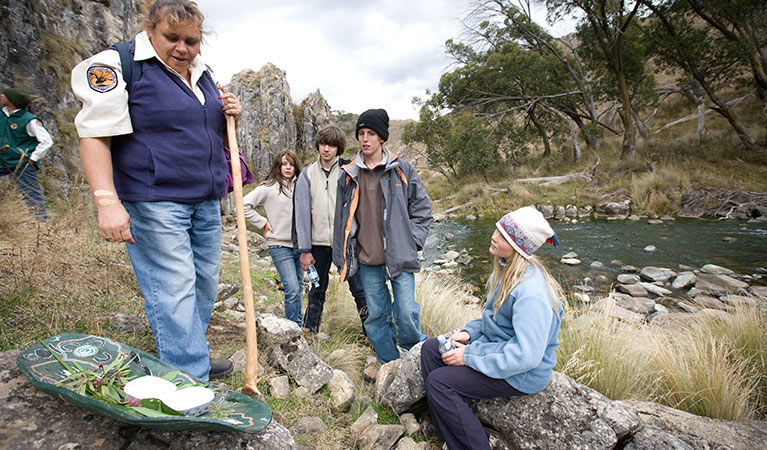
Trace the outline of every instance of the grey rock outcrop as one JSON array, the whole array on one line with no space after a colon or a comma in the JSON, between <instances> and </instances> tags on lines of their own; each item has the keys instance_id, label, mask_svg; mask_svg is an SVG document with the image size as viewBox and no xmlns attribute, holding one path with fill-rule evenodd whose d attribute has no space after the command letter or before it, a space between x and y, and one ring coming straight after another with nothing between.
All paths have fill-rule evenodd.
<instances>
[{"instance_id":1,"label":"grey rock outcrop","mask_svg":"<svg viewBox=\"0 0 767 450\"><path fill-rule=\"evenodd\" d=\"M333 375L328 384L331 400L334 407L342 411L348 410L355 398L355 387L350 377L344 372L340 370L333 370Z\"/></svg>"},{"instance_id":2,"label":"grey rock outcrop","mask_svg":"<svg viewBox=\"0 0 767 450\"><path fill-rule=\"evenodd\" d=\"M640 429L641 421L637 415L589 388L578 383L566 376L555 372L548 387L538 394L514 398L499 398L473 402L473 409L481 421L501 433L511 448L557 449L570 448L612 449L621 440Z\"/></svg>"},{"instance_id":3,"label":"grey rock outcrop","mask_svg":"<svg viewBox=\"0 0 767 450\"><path fill-rule=\"evenodd\" d=\"M85 410L37 390L27 379L16 366L16 359L20 351L13 350L0 353L0 431L0 440L4 449L17 450L34 448L49 449L85 449L96 448L107 450L130 448L152 449L157 448L196 448L274 450L298 449L287 429L273 420L269 426L257 434L220 432L201 432L197 431L171 432L148 429L130 425Z\"/></svg>"},{"instance_id":4,"label":"grey rock outcrop","mask_svg":"<svg viewBox=\"0 0 767 450\"><path fill-rule=\"evenodd\" d=\"M635 450L656 449L725 448L750 450L767 441L767 422L732 422L715 420L697 416L653 403L614 401L556 371L548 387L539 393L528 396L471 401L471 408L488 429L489 434L499 440L500 448L524 448L547 449L576 448L601 449L630 448ZM394 406L398 412L408 410L421 400L423 388L408 386L404 395L400 390L402 384L393 381L409 379L420 383L420 349L414 348L400 359L400 364L388 363L382 367L389 381L383 386L377 385L377 397L382 403ZM357 435L376 422L374 411L369 410L351 428L357 428ZM699 314L677 314L684 321L674 326L686 324ZM425 434L428 420L424 420ZM660 317L675 316L666 313Z\"/></svg>"},{"instance_id":5,"label":"grey rock outcrop","mask_svg":"<svg viewBox=\"0 0 767 450\"><path fill-rule=\"evenodd\" d=\"M374 424L364 430L358 440L358 445L361 450L387 450L392 448L397 441L405 433L405 428L401 425L388 425Z\"/></svg>"},{"instance_id":6,"label":"grey rock outcrop","mask_svg":"<svg viewBox=\"0 0 767 450\"><path fill-rule=\"evenodd\" d=\"M652 266L648 266L641 269L640 273L640 277L645 280L652 282L659 281L664 282L676 276L676 272L669 269L656 267Z\"/></svg>"},{"instance_id":7,"label":"grey rock outcrop","mask_svg":"<svg viewBox=\"0 0 767 450\"><path fill-rule=\"evenodd\" d=\"M701 291L716 296L718 296L737 293L748 288L748 284L744 282L735 279L727 275L721 274L717 275L715 274L701 273L696 280L695 287Z\"/></svg>"},{"instance_id":8,"label":"grey rock outcrop","mask_svg":"<svg viewBox=\"0 0 767 450\"><path fill-rule=\"evenodd\" d=\"M692 448L699 449L717 449L750 450L761 447L767 440L767 422L737 422L717 420L698 416L655 403L632 401L618 401L621 406L639 416L646 426L666 431L684 442ZM652 447L634 447L638 448L654 448Z\"/></svg>"},{"instance_id":9,"label":"grey rock outcrop","mask_svg":"<svg viewBox=\"0 0 767 450\"><path fill-rule=\"evenodd\" d=\"M315 355L306 341L299 327L295 322L269 314L261 314L257 319L257 323L259 350L267 353L277 365L287 372L298 385L306 388L313 394L334 377L332 368Z\"/></svg>"},{"instance_id":10,"label":"grey rock outcrop","mask_svg":"<svg viewBox=\"0 0 767 450\"><path fill-rule=\"evenodd\" d=\"M680 272L676 277L672 283L672 288L677 289L683 289L688 288L694 285L698 277L692 272L687 271L685 272Z\"/></svg>"},{"instance_id":11,"label":"grey rock outcrop","mask_svg":"<svg viewBox=\"0 0 767 450\"><path fill-rule=\"evenodd\" d=\"M274 156L282 150L294 150L296 146L296 125L293 113L293 105L285 71L268 62L258 72L248 69L234 75L228 88L238 97L243 107L243 113L239 121L237 137L239 148L249 162L251 170L261 178L266 174Z\"/></svg>"},{"instance_id":12,"label":"grey rock outcrop","mask_svg":"<svg viewBox=\"0 0 767 450\"><path fill-rule=\"evenodd\" d=\"M609 202L598 204L595 209L597 213L604 214L611 216L627 216L631 211L631 201L632 200L628 199L623 201L617 202Z\"/></svg>"},{"instance_id":13,"label":"grey rock outcrop","mask_svg":"<svg viewBox=\"0 0 767 450\"><path fill-rule=\"evenodd\" d=\"M313 152L316 136L320 129L330 124L332 119L331 107L318 89L310 94L301 103L299 108L301 117L297 127L300 133L299 145L304 151Z\"/></svg>"},{"instance_id":14,"label":"grey rock outcrop","mask_svg":"<svg viewBox=\"0 0 767 450\"><path fill-rule=\"evenodd\" d=\"M397 413L401 413L407 410L417 401L425 396L425 389L421 374L420 361L421 342L414 346L400 358L383 365L379 371L376 383L376 398L382 404L391 408Z\"/></svg>"},{"instance_id":15,"label":"grey rock outcrop","mask_svg":"<svg viewBox=\"0 0 767 450\"><path fill-rule=\"evenodd\" d=\"M0 0L0 17L4 18L0 27L0 90L10 87L23 88L34 97L29 109L39 117L55 142L49 153L41 162L42 175L53 176L62 192L67 194L72 180L83 177L78 154L78 137L72 124L75 115L81 106L72 93L69 86L71 69L83 59L102 50L112 44L128 40L139 27L138 19L144 3L134 0L113 0L109 2L97 2L86 0L74 0L63 2L56 0Z\"/></svg>"},{"instance_id":16,"label":"grey rock outcrop","mask_svg":"<svg viewBox=\"0 0 767 450\"><path fill-rule=\"evenodd\" d=\"M694 449L684 441L665 431L655 427L649 427L645 426L638 432L633 435L630 441L623 448L623 450L689 450Z\"/></svg>"}]
</instances>

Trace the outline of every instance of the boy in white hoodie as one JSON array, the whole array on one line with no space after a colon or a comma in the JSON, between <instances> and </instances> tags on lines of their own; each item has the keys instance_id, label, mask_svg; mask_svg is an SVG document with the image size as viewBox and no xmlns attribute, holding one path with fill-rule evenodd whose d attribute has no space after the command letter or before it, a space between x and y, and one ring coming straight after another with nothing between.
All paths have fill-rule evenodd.
<instances>
[{"instance_id":1,"label":"boy in white hoodie","mask_svg":"<svg viewBox=\"0 0 767 450\"><path fill-rule=\"evenodd\" d=\"M294 246L299 253L302 269L306 270L313 263L319 275L319 287L314 287L310 290L307 308L303 318L304 326L310 331L315 333L319 331L329 277L329 272L332 260L332 246L337 187L339 175L339 166L346 162L340 158L345 149L346 139L342 130L334 126L327 126L319 131L315 143L315 148L318 152L318 159L307 167L301 174L296 184L294 195L294 223L295 227ZM354 298L359 315L363 325L367 315L367 307L363 287L356 276L349 278L349 288Z\"/></svg>"}]
</instances>

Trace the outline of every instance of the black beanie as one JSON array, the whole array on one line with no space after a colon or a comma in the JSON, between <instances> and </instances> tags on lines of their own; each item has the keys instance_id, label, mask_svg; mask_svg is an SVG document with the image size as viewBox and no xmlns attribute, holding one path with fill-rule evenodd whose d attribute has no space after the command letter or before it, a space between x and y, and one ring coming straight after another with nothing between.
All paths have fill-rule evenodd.
<instances>
[{"instance_id":1,"label":"black beanie","mask_svg":"<svg viewBox=\"0 0 767 450\"><path fill-rule=\"evenodd\" d=\"M19 89L12 88L8 88L2 92L6 97L16 108L23 109L27 107L31 101L31 96L25 92Z\"/></svg>"},{"instance_id":2,"label":"black beanie","mask_svg":"<svg viewBox=\"0 0 767 450\"><path fill-rule=\"evenodd\" d=\"M376 132L384 141L388 140L389 132L389 118L387 112L383 109L371 109L362 113L359 117L356 126L355 137L357 137L361 128L369 128Z\"/></svg>"}]
</instances>

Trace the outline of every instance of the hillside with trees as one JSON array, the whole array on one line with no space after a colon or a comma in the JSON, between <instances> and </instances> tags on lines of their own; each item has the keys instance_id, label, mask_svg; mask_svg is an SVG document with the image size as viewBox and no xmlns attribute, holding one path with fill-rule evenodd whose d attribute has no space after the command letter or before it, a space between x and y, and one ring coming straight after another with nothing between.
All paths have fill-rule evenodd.
<instances>
[{"instance_id":1,"label":"hillside with trees","mask_svg":"<svg viewBox=\"0 0 767 450\"><path fill-rule=\"evenodd\" d=\"M716 172L717 176L687 182L677 196L709 184L764 192L764 183L750 181L748 172L763 172L767 156L767 83L767 14L761 1L669 0L611 1L597 0L549 0L537 2L546 6L551 21L574 16L579 18L576 33L557 39L532 20L531 0L482 0L464 17L465 34L446 43L446 49L455 66L441 77L438 90L416 101L421 105L419 122L408 125L402 139L407 143L424 143L430 167L445 175L449 182L481 176L487 181L527 175L574 172L600 162L610 177L657 171L677 163L671 171L695 179L697 171ZM608 180L608 191L628 187ZM691 171L690 160L698 167Z\"/></svg>"}]
</instances>

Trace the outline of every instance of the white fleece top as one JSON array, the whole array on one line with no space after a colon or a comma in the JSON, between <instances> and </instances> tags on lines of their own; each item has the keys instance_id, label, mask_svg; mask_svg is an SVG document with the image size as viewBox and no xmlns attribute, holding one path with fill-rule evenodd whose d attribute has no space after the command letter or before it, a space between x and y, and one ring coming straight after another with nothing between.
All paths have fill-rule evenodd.
<instances>
[{"instance_id":1,"label":"white fleece top","mask_svg":"<svg viewBox=\"0 0 767 450\"><path fill-rule=\"evenodd\" d=\"M279 184L266 185L262 184L258 186L244 197L244 213L246 221L260 229L265 227L267 220L271 223L274 233L264 233L268 245L275 246L293 247L292 240L292 227L293 205L292 195L295 182L295 176L290 183L288 195L280 194ZM267 217L261 216L256 210L258 206L263 206Z\"/></svg>"}]
</instances>

